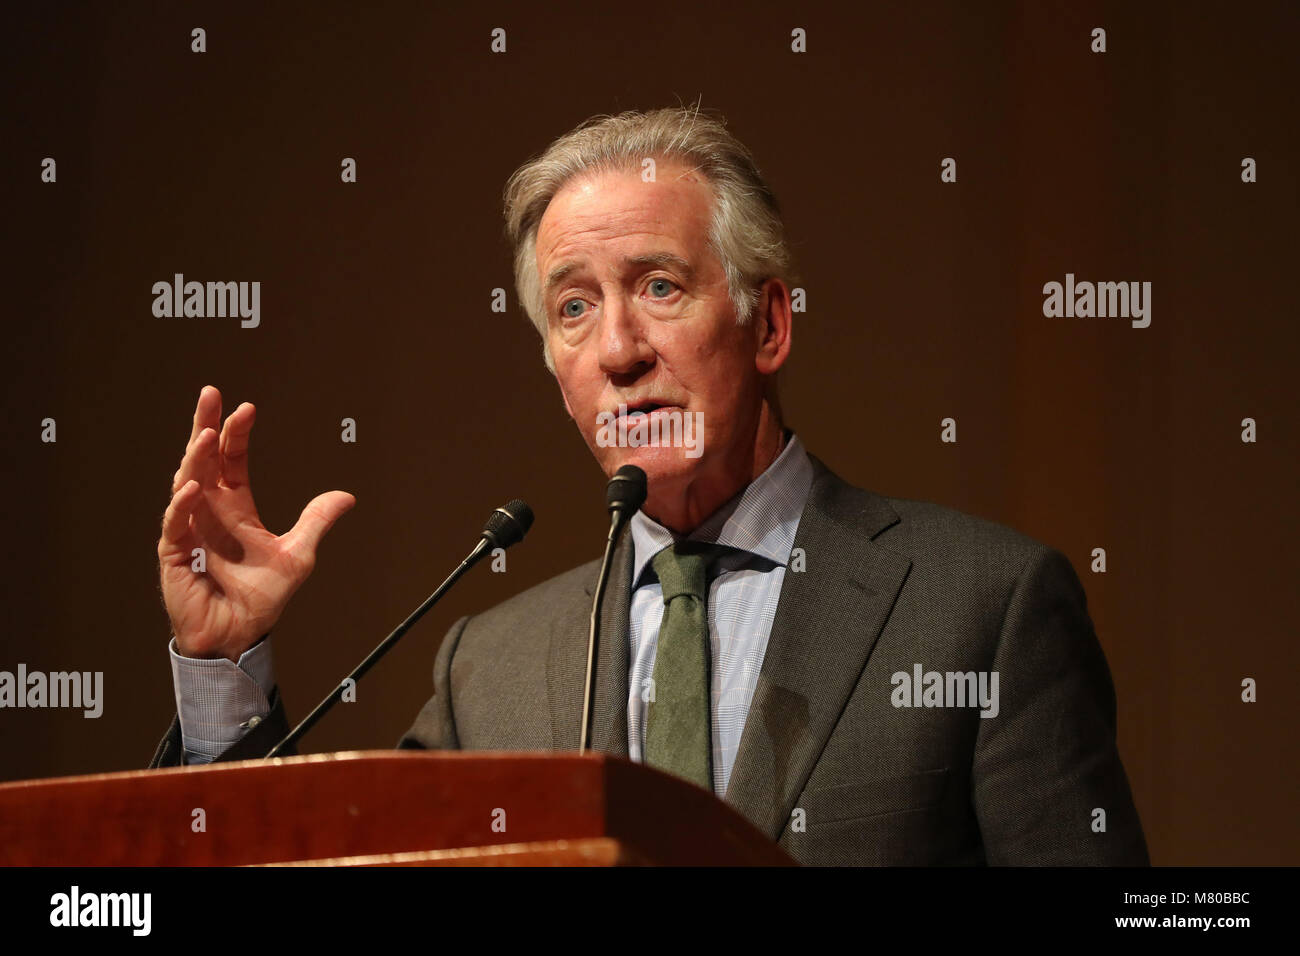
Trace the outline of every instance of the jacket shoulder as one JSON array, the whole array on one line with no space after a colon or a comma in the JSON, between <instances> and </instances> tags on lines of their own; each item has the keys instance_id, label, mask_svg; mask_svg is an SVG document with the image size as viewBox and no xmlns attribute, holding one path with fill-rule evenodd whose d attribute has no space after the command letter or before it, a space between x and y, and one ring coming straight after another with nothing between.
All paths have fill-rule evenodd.
<instances>
[{"instance_id":1,"label":"jacket shoulder","mask_svg":"<svg viewBox=\"0 0 1300 956\"><path fill-rule=\"evenodd\" d=\"M901 519L879 539L886 547L905 550L909 555L935 560L959 560L979 556L1021 566L1032 556L1051 549L1044 543L1007 525L930 501L886 496L885 500Z\"/></svg>"},{"instance_id":2,"label":"jacket shoulder","mask_svg":"<svg viewBox=\"0 0 1300 956\"><path fill-rule=\"evenodd\" d=\"M601 562L597 559L558 574L469 617L460 641L461 652L472 646L476 652L493 654L516 645L520 636L536 633L538 627L556 619L556 614L586 612L591 600L587 589L594 586Z\"/></svg>"},{"instance_id":3,"label":"jacket shoulder","mask_svg":"<svg viewBox=\"0 0 1300 956\"><path fill-rule=\"evenodd\" d=\"M965 565L1007 568L1014 573L1030 560L1055 550L1043 542L1004 524L927 500L887 495L850 484L817 460L817 470L813 493L828 516L857 524L859 531L879 546L903 555L923 566L955 566Z\"/></svg>"},{"instance_id":4,"label":"jacket shoulder","mask_svg":"<svg viewBox=\"0 0 1300 956\"><path fill-rule=\"evenodd\" d=\"M600 560L596 559L568 570L543 581L475 615L474 620L487 620L525 616L533 617L548 610L554 610L557 601L571 600L580 597L586 597L588 588L593 586L599 570Z\"/></svg>"}]
</instances>

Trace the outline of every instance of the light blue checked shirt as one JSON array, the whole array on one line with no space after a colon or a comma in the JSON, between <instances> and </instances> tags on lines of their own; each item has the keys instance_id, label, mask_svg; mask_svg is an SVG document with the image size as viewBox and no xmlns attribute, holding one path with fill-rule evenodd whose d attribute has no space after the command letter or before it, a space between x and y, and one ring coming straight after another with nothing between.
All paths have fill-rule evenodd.
<instances>
[{"instance_id":1,"label":"light blue checked shirt","mask_svg":"<svg viewBox=\"0 0 1300 956\"><path fill-rule=\"evenodd\" d=\"M813 467L797 436L791 436L778 458L748 487L687 536L676 535L638 511L630 524L634 547L633 594L630 609L630 664L628 709L629 757L639 762L644 756L646 692L653 674L660 625L664 609L661 587L650 563L655 554L679 540L715 543L735 549L711 565L707 612L711 652L711 728L714 793L720 797L725 795L763 660L799 521L812 483Z\"/></svg>"},{"instance_id":2,"label":"light blue checked shirt","mask_svg":"<svg viewBox=\"0 0 1300 956\"><path fill-rule=\"evenodd\" d=\"M683 539L714 543L735 549L712 566L707 610L711 648L711 729L715 794L725 794L765 652L799 520L812 483L812 465L797 436L789 435L785 448L772 465L739 494ZM241 738L252 723L270 712L269 698L275 686L269 637L244 653L237 664L225 659L201 660L180 656L173 638L169 646L178 716L187 765L209 762ZM629 757L640 762L644 748L644 690L653 673L658 633L663 611L662 591L650 563L654 555L681 538L638 511L631 522L634 550L634 591L630 608L630 663L628 713Z\"/></svg>"}]
</instances>

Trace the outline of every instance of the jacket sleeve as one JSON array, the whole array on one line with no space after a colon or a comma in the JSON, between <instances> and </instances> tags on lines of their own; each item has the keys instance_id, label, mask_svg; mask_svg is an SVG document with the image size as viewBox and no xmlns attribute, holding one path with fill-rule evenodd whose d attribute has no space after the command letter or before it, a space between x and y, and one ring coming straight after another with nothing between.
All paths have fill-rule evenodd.
<instances>
[{"instance_id":1,"label":"jacket sleeve","mask_svg":"<svg viewBox=\"0 0 1300 956\"><path fill-rule=\"evenodd\" d=\"M1028 559L1012 589L991 668L999 675L999 709L996 716L980 719L973 764L973 798L988 863L997 865L1149 866L1147 846L1116 743L1116 700L1111 675L1086 608L1084 591L1066 556L1044 546Z\"/></svg>"},{"instance_id":2,"label":"jacket sleeve","mask_svg":"<svg viewBox=\"0 0 1300 956\"><path fill-rule=\"evenodd\" d=\"M402 737L396 746L400 749L460 749L451 702L451 662L470 617L464 617L453 626L444 638L435 660L433 674L434 694L424 705L411 728ZM267 716L228 749L220 754L214 762L261 758L291 731L277 686L270 702L272 707ZM174 716L170 727L158 746L148 768L152 769L184 765L184 754L178 718ZM296 755L296 748L285 749L284 756Z\"/></svg>"},{"instance_id":3,"label":"jacket sleeve","mask_svg":"<svg viewBox=\"0 0 1300 956\"><path fill-rule=\"evenodd\" d=\"M437 653L433 670L434 694L424 705L410 729L402 737L396 746L400 749L460 749L461 745L456 729L451 690L451 668L453 658L470 618L466 616L460 619L446 634Z\"/></svg>"},{"instance_id":4,"label":"jacket sleeve","mask_svg":"<svg viewBox=\"0 0 1300 956\"><path fill-rule=\"evenodd\" d=\"M216 757L214 762L261 758L291 731L278 687L272 693L270 712L229 748ZM169 729L159 744L148 769L185 765L184 753L178 716L174 716ZM286 756L296 755L296 748L290 746L282 753Z\"/></svg>"}]
</instances>

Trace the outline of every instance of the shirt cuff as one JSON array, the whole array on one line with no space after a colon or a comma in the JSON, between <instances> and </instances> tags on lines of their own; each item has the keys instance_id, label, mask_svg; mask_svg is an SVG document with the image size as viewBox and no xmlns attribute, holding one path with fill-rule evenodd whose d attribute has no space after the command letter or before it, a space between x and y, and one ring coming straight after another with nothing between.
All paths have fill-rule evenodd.
<instances>
[{"instance_id":1,"label":"shirt cuff","mask_svg":"<svg viewBox=\"0 0 1300 956\"><path fill-rule=\"evenodd\" d=\"M195 659L179 655L174 635L169 646L177 711L186 764L209 763L245 735L248 729L271 711L269 699L275 687L270 641L265 637L242 654L237 665L227 659Z\"/></svg>"}]
</instances>

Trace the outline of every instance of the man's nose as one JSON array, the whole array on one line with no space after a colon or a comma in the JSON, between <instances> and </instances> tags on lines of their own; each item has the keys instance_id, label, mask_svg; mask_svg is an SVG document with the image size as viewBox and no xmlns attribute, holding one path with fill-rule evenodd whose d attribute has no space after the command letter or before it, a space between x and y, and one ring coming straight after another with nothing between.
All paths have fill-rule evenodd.
<instances>
[{"instance_id":1,"label":"man's nose","mask_svg":"<svg viewBox=\"0 0 1300 956\"><path fill-rule=\"evenodd\" d=\"M645 340L643 318L636 306L619 293L604 298L600 307L599 324L600 361L602 369L608 374L627 374L653 362L654 352Z\"/></svg>"}]
</instances>

